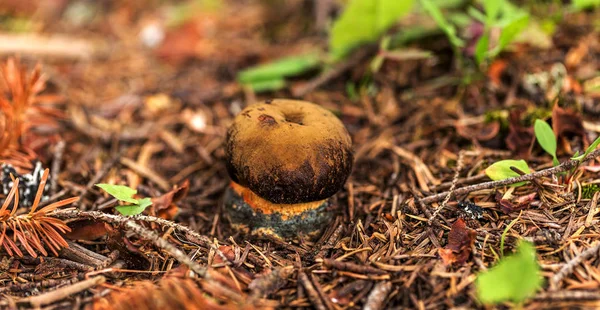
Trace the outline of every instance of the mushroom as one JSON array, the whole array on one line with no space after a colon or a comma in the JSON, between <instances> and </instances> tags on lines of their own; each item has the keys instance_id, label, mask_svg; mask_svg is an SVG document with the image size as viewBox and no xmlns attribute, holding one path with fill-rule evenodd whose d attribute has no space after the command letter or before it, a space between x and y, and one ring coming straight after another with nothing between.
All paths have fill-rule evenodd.
<instances>
[{"instance_id":1,"label":"mushroom","mask_svg":"<svg viewBox=\"0 0 600 310\"><path fill-rule=\"evenodd\" d=\"M329 198L342 188L351 171L353 159L351 138L341 121L331 112L313 103L294 100L276 99L248 106L235 118L227 133L226 144L226 163L231 182L225 194L224 204L225 210L232 224L238 228L257 234L269 234L284 238L295 236L301 233L308 235L316 234L324 227L331 217Z\"/></svg>"}]
</instances>

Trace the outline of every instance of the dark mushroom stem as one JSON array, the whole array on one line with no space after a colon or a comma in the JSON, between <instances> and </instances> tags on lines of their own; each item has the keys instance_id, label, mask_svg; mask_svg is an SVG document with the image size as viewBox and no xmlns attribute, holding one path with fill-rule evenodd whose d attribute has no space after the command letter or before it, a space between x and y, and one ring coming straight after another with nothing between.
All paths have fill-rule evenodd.
<instances>
[{"instance_id":1,"label":"dark mushroom stem","mask_svg":"<svg viewBox=\"0 0 600 310\"><path fill-rule=\"evenodd\" d=\"M332 206L327 199L311 203L304 203L292 205L288 204L273 204L253 194L250 190L232 182L225 192L224 207L227 216L236 229L249 233L260 235L266 234L286 239L296 237L300 235L312 236L318 234L327 224L331 219L332 210L330 210ZM282 209L293 209L297 212L281 212Z\"/></svg>"}]
</instances>

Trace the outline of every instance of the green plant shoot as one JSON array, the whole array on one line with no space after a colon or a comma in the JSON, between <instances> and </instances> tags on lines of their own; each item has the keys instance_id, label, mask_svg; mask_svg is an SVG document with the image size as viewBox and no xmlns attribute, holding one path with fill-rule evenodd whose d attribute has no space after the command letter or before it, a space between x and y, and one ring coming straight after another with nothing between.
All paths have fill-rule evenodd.
<instances>
[{"instance_id":1,"label":"green plant shoot","mask_svg":"<svg viewBox=\"0 0 600 310\"><path fill-rule=\"evenodd\" d=\"M579 160L579 161L583 160L586 156L597 148L600 143L600 137L599 137L586 149L585 153L580 155L577 153L571 158L574 160Z\"/></svg>"},{"instance_id":2,"label":"green plant shoot","mask_svg":"<svg viewBox=\"0 0 600 310\"><path fill-rule=\"evenodd\" d=\"M534 128L535 136L538 143L545 151L553 157L553 163L555 166L560 165L556 155L557 147L557 139L552 129L548 123L542 120L538 119L535 121Z\"/></svg>"},{"instance_id":3,"label":"green plant shoot","mask_svg":"<svg viewBox=\"0 0 600 310\"><path fill-rule=\"evenodd\" d=\"M330 53L333 59L339 59L346 55L351 49L362 43L374 42L401 17L411 11L414 0L350 0L339 19L334 22L331 31L329 43Z\"/></svg>"},{"instance_id":4,"label":"green plant shoot","mask_svg":"<svg viewBox=\"0 0 600 310\"><path fill-rule=\"evenodd\" d=\"M456 49L465 45L464 41L458 37L456 27L455 29L454 25L447 21L439 7L434 3L430 0L421 0L421 4L425 11L433 18L436 23L442 30L445 33L453 47Z\"/></svg>"},{"instance_id":5,"label":"green plant shoot","mask_svg":"<svg viewBox=\"0 0 600 310\"><path fill-rule=\"evenodd\" d=\"M529 22L529 14L525 11L513 5L508 0L482 0L485 15L473 7L469 9L469 14L474 18L484 24L485 28L485 32L480 38L476 44L475 51L475 59L479 65L486 60L490 60L494 58L512 42L516 39L519 34L525 29ZM495 43L490 46L490 34L493 28L500 29L500 35Z\"/></svg>"},{"instance_id":6,"label":"green plant shoot","mask_svg":"<svg viewBox=\"0 0 600 310\"><path fill-rule=\"evenodd\" d=\"M243 70L238 75L238 81L245 85L250 86L255 92L271 91L280 89L286 87L286 82L284 78L294 76L316 68L321 64L321 60L318 54L313 53L309 54L282 58L269 63L260 65Z\"/></svg>"},{"instance_id":7,"label":"green plant shoot","mask_svg":"<svg viewBox=\"0 0 600 310\"><path fill-rule=\"evenodd\" d=\"M502 302L509 301L520 303L533 296L541 287L543 283L540 267L536 260L536 252L534 247L530 242L521 241L518 246L516 253L500 260L498 264L489 270L478 275L476 282L477 294L480 301L485 304L494 304Z\"/></svg>"},{"instance_id":8,"label":"green plant shoot","mask_svg":"<svg viewBox=\"0 0 600 310\"><path fill-rule=\"evenodd\" d=\"M137 190L122 185L102 184L96 184L96 186L100 188L113 197L120 201L129 204L125 205L116 206L115 209L123 215L127 216L131 216L141 214L146 208L152 204L152 202L150 198L137 199L133 197L137 192Z\"/></svg>"}]
</instances>

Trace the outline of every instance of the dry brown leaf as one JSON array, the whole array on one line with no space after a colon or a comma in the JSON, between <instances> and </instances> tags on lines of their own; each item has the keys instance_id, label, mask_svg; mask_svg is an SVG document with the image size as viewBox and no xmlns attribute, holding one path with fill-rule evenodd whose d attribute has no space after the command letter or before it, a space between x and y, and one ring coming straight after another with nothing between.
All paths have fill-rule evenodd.
<instances>
[{"instance_id":1,"label":"dry brown leaf","mask_svg":"<svg viewBox=\"0 0 600 310\"><path fill-rule=\"evenodd\" d=\"M569 135L575 135L581 137L586 145L589 145L589 141L587 141L587 136L586 136L581 114L574 110L569 108L562 108L555 104L552 111L552 127L555 134L558 139L565 138Z\"/></svg>"},{"instance_id":2,"label":"dry brown leaf","mask_svg":"<svg viewBox=\"0 0 600 310\"><path fill-rule=\"evenodd\" d=\"M78 221L70 222L69 225L71 231L65 234L65 237L72 240L83 240L92 241L98 239L107 235L112 229L112 227L104 222L100 221L88 220L82 220Z\"/></svg>"},{"instance_id":3,"label":"dry brown leaf","mask_svg":"<svg viewBox=\"0 0 600 310\"><path fill-rule=\"evenodd\" d=\"M176 187L172 190L159 197L152 198L152 204L148 210L149 214L158 216L158 217L170 220L174 219L177 214L179 210L178 205L177 207L176 202L186 197L189 190L189 180L186 179L181 185Z\"/></svg>"},{"instance_id":4,"label":"dry brown leaf","mask_svg":"<svg viewBox=\"0 0 600 310\"><path fill-rule=\"evenodd\" d=\"M453 265L462 265L469 259L476 235L475 231L467 227L467 226L463 219L459 218L452 226L448 236L448 242L445 248L437 250L443 262L446 266Z\"/></svg>"},{"instance_id":5,"label":"dry brown leaf","mask_svg":"<svg viewBox=\"0 0 600 310\"><path fill-rule=\"evenodd\" d=\"M458 121L455 126L457 133L461 136L469 140L486 141L493 139L498 133L500 129L500 123L496 121L495 122L487 123L481 123L469 126L460 124Z\"/></svg>"},{"instance_id":6,"label":"dry brown leaf","mask_svg":"<svg viewBox=\"0 0 600 310\"><path fill-rule=\"evenodd\" d=\"M522 110L515 110L510 112L509 119L509 133L505 140L507 147L512 151L518 154L518 156L523 158L527 158L531 155L531 151L533 144L535 140L534 131L532 127L525 127L521 125L521 118Z\"/></svg>"}]
</instances>

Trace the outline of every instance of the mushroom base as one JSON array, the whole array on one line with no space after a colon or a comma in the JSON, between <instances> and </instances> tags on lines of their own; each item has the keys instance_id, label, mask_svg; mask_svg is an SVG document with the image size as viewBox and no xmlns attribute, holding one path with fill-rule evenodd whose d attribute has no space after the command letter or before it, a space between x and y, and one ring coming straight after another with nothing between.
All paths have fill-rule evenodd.
<instances>
[{"instance_id":1,"label":"mushroom base","mask_svg":"<svg viewBox=\"0 0 600 310\"><path fill-rule=\"evenodd\" d=\"M233 227L239 230L256 235L269 235L284 239L296 237L301 234L308 236L318 235L331 219L331 213L328 209L330 205L327 199L318 202L286 205L278 204L273 204L257 196L246 188L232 182L225 192L224 203L225 214L229 219Z\"/></svg>"}]
</instances>

